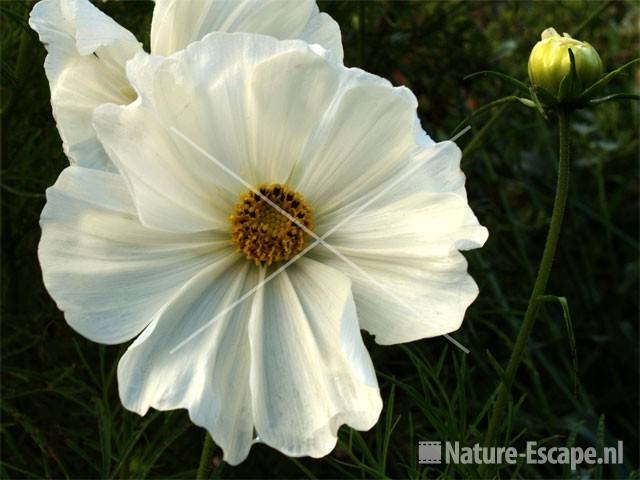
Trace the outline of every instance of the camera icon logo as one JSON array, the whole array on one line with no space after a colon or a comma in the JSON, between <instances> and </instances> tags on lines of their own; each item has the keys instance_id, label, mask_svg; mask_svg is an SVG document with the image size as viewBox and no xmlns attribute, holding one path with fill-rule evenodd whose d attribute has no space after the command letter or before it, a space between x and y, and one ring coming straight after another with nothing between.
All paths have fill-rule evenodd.
<instances>
[{"instance_id":1,"label":"camera icon logo","mask_svg":"<svg viewBox=\"0 0 640 480\"><path fill-rule=\"evenodd\" d=\"M440 464L442 459L442 447L440 441L420 441L418 447L418 458L419 464Z\"/></svg>"}]
</instances>

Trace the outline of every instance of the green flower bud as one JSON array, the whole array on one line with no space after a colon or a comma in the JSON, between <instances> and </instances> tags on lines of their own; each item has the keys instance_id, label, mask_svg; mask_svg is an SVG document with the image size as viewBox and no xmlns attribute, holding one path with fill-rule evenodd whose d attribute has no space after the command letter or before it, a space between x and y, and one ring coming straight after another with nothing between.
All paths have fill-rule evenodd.
<instances>
[{"instance_id":1,"label":"green flower bud","mask_svg":"<svg viewBox=\"0 0 640 480\"><path fill-rule=\"evenodd\" d=\"M541 87L557 98L563 80L571 70L571 62L568 52L570 48L574 56L577 78L583 91L601 78L603 71L603 64L598 52L588 43L571 38L566 32L561 37L554 28L549 28L541 33L541 40L534 46L529 57L528 70L530 80L533 85ZM565 100L573 100L582 92L574 90Z\"/></svg>"}]
</instances>

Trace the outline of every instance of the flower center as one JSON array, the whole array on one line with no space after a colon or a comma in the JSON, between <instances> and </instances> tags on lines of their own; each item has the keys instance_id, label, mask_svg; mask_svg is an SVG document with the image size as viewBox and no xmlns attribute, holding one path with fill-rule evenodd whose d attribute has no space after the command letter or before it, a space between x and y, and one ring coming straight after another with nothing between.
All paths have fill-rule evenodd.
<instances>
[{"instance_id":1,"label":"flower center","mask_svg":"<svg viewBox=\"0 0 640 480\"><path fill-rule=\"evenodd\" d=\"M238 248L249 260L253 260L257 265L264 264L270 265L275 262L286 261L298 254L304 249L306 234L301 225L310 230L314 228L312 211L301 195L282 184L263 184L258 187L259 193L251 191L240 196L240 202L236 204L230 218L232 225L232 239ZM292 220L296 218L297 224Z\"/></svg>"}]
</instances>

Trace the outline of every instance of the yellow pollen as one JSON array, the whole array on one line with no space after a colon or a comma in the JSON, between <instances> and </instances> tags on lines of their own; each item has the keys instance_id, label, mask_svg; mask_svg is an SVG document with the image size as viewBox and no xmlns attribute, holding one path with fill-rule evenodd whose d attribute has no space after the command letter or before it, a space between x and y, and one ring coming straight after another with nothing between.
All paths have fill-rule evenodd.
<instances>
[{"instance_id":1,"label":"yellow pollen","mask_svg":"<svg viewBox=\"0 0 640 480\"><path fill-rule=\"evenodd\" d=\"M254 261L258 265L265 264L270 265L275 262L287 261L302 251L304 247L307 234L300 225L311 231L314 227L312 210L305 202L301 195L282 184L262 184L257 188L261 195L256 192L250 191L240 196L240 202L236 204L230 218L232 226L232 240L247 259ZM281 212L286 212L289 216L296 219L298 225ZM280 211L272 206L265 198L279 207Z\"/></svg>"}]
</instances>

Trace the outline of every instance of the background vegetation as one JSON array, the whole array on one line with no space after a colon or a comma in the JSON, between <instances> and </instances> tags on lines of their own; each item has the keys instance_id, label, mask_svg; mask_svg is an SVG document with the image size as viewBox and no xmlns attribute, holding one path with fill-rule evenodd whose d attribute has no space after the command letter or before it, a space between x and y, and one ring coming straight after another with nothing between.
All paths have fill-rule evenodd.
<instances>
[{"instance_id":1,"label":"background vegetation","mask_svg":"<svg viewBox=\"0 0 640 480\"><path fill-rule=\"evenodd\" d=\"M0 473L3 477L193 477L205 431L190 424L185 412L152 413L142 418L121 408L113 373L125 346L107 347L88 342L68 327L42 284L36 250L40 234L38 219L44 203L44 191L67 164L50 110L49 92L43 69L45 51L26 23L31 3L0 1L2 98L2 355L1 444ZM466 355L441 338L394 347L381 347L366 339L379 375L385 409L377 426L368 433L341 428L339 447L326 459L291 459L263 445L254 447L247 461L235 468L219 462L214 475L229 477L477 477L476 467L417 464L418 440L458 440L466 446L482 440L492 393L499 378L491 358L504 367L528 299L551 210L557 159L555 125L527 109L514 105L474 119L472 131L460 139L471 204L492 235L484 249L466 255L482 291L455 337L472 351ZM495 474L501 477L585 478L638 477L638 128L639 114L637 105L610 103L594 111L582 111L573 122L574 156L569 207L549 292L567 299L571 322L567 322L559 303L545 305L534 329L501 433L501 444L522 447L528 439L552 445L608 445L624 440L625 462L622 466L581 467L576 473L554 465L504 467ZM462 80L467 74L484 69L500 70L525 80L527 55L542 30L550 25L588 40L598 49L607 67L618 66L638 55L638 2L575 1L320 2L321 8L334 16L342 28L348 65L361 67L411 88L420 100L420 118L433 139L449 139L452 129L475 108L510 92L510 88L489 79ZM130 29L148 46L152 2L99 2L99 7ZM639 89L638 71L616 80L615 91Z\"/></svg>"}]
</instances>

